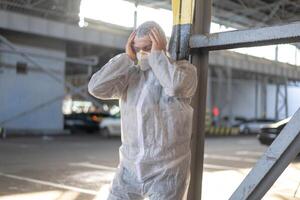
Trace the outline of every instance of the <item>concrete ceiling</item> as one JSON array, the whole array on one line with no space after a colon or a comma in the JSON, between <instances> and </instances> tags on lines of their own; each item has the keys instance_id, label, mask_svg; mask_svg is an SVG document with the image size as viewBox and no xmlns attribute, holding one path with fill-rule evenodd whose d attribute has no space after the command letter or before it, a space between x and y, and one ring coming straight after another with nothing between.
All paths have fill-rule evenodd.
<instances>
[{"instance_id":1,"label":"concrete ceiling","mask_svg":"<svg viewBox=\"0 0 300 200\"><path fill-rule=\"evenodd\" d=\"M77 23L78 22L78 18L79 8L81 0L0 0L0 9L16 12L35 16L52 19L55 20L67 22L71 22Z\"/></svg>"},{"instance_id":2,"label":"concrete ceiling","mask_svg":"<svg viewBox=\"0 0 300 200\"><path fill-rule=\"evenodd\" d=\"M248 28L268 26L268 25L283 24L298 21L300 21L300 0L213 0L213 21L225 25L239 29ZM67 22L72 23L78 23L78 19L79 7L81 0L0 0L0 9L8 10L21 13ZM134 3L138 1L139 4L157 8L171 9L171 0L126 0Z\"/></svg>"},{"instance_id":3,"label":"concrete ceiling","mask_svg":"<svg viewBox=\"0 0 300 200\"><path fill-rule=\"evenodd\" d=\"M296 21L300 21L300 0L213 0L213 21L226 25L238 28L260 27L262 26L287 23ZM2 9L14 11L42 17L65 21L78 21L78 16L80 1L82 0L0 0L0 9ZM171 0L138 0L139 4L145 5L156 8L160 8L171 9ZM127 0L131 2L136 2L136 0Z\"/></svg>"},{"instance_id":4,"label":"concrete ceiling","mask_svg":"<svg viewBox=\"0 0 300 200\"><path fill-rule=\"evenodd\" d=\"M292 22L300 20L300 0L213 0L213 21L230 26L237 28L259 27L269 25L280 24ZM150 6L156 8L160 8L171 9L171 0L138 0L139 4ZM131 2L136 2L136 0L127 0Z\"/></svg>"}]
</instances>

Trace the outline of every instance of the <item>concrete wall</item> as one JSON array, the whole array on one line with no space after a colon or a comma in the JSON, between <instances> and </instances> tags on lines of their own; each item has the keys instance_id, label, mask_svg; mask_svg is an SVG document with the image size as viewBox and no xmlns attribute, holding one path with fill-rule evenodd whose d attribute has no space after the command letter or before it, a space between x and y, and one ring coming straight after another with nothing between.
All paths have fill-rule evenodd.
<instances>
[{"instance_id":1,"label":"concrete wall","mask_svg":"<svg viewBox=\"0 0 300 200\"><path fill-rule=\"evenodd\" d=\"M255 81L248 80L233 80L232 87L232 94L231 103L233 116L240 116L248 118L255 118ZM227 98L227 87L224 79L223 84L217 84L217 81L215 79L209 84L208 91L208 95L209 95L207 104L208 108L212 109L212 99L215 98L219 107L223 107L222 116L228 115L230 106L228 106L226 98ZM288 86L288 112L289 116L294 114L300 107L300 87L292 86ZM275 118L275 109L276 89L275 85L270 85L270 83L267 87L267 113L266 111L267 118ZM258 87L258 116L261 116L263 109L261 105L262 98L261 93L261 85L259 82ZM212 94L214 97L212 98Z\"/></svg>"},{"instance_id":2,"label":"concrete wall","mask_svg":"<svg viewBox=\"0 0 300 200\"><path fill-rule=\"evenodd\" d=\"M294 114L300 107L300 87L290 86L288 88L288 115L290 116ZM275 116L275 104L276 90L276 86L274 85L269 85L268 88L268 94L267 99L268 99L267 115L270 116Z\"/></svg>"},{"instance_id":3,"label":"concrete wall","mask_svg":"<svg viewBox=\"0 0 300 200\"><path fill-rule=\"evenodd\" d=\"M59 83L42 71L19 55L10 53L0 52L0 65L2 69L2 73L0 73L0 92L0 125L8 129L27 130L33 130L38 131L40 130L52 132L62 131L63 127L62 99L59 99L48 104L41 106L44 102L49 101L58 96L63 96L64 92L64 82L65 62L56 60L38 57L36 56L32 58L41 65L49 69L63 81ZM6 35L9 40L17 45L19 49L28 52L37 53L45 55L65 57L65 47L64 43L42 38L26 35L11 34ZM15 66L17 62L25 62L28 66L27 74L17 74ZM5 45L0 43L2 49L7 47ZM1 124L2 121L7 121L3 124Z\"/></svg>"},{"instance_id":4,"label":"concrete wall","mask_svg":"<svg viewBox=\"0 0 300 200\"><path fill-rule=\"evenodd\" d=\"M290 88L289 86L288 93L290 97L288 100L289 110L289 114L291 115L295 113L300 107L300 89L299 87L291 86Z\"/></svg>"},{"instance_id":5,"label":"concrete wall","mask_svg":"<svg viewBox=\"0 0 300 200\"><path fill-rule=\"evenodd\" d=\"M232 99L232 103L233 115L236 116L244 116L248 118L254 118L255 116L255 82L251 81L233 81L232 93L233 93ZM258 102L260 102L261 97L259 94L258 98ZM263 110L259 107L259 111Z\"/></svg>"}]
</instances>

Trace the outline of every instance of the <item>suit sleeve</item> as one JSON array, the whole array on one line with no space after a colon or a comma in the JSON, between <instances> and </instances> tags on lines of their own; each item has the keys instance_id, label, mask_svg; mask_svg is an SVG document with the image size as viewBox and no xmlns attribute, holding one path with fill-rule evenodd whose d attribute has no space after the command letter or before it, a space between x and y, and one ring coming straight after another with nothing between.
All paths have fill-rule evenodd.
<instances>
[{"instance_id":1,"label":"suit sleeve","mask_svg":"<svg viewBox=\"0 0 300 200\"><path fill-rule=\"evenodd\" d=\"M114 57L98 71L92 76L88 84L88 90L91 95L97 98L106 100L107 99L117 99L121 98L121 97L128 85L128 82L130 67L134 66L134 63L125 52Z\"/></svg>"},{"instance_id":2,"label":"suit sleeve","mask_svg":"<svg viewBox=\"0 0 300 200\"><path fill-rule=\"evenodd\" d=\"M149 63L155 75L164 89L165 93L169 96L181 97L184 98L192 97L196 91L197 85L197 72L196 67L187 61L188 60L173 61L166 55L164 51L155 51L150 54L149 59Z\"/></svg>"}]
</instances>

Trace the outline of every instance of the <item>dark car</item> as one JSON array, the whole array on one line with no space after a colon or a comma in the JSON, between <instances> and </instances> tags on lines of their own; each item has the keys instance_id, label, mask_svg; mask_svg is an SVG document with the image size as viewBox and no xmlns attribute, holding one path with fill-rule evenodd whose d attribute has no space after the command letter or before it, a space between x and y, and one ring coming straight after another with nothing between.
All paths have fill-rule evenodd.
<instances>
[{"instance_id":1,"label":"dark car","mask_svg":"<svg viewBox=\"0 0 300 200\"><path fill-rule=\"evenodd\" d=\"M79 132L83 132L92 133L99 132L99 122L101 121L101 117L103 117L98 113L74 113L70 114L64 115L64 128L69 130L72 132L70 133Z\"/></svg>"},{"instance_id":2,"label":"dark car","mask_svg":"<svg viewBox=\"0 0 300 200\"><path fill-rule=\"evenodd\" d=\"M272 124L266 125L265 126L261 128L260 132L257 137L261 144L266 145L270 145L280 133L281 131L286 125L290 120L292 118L287 118Z\"/></svg>"}]
</instances>

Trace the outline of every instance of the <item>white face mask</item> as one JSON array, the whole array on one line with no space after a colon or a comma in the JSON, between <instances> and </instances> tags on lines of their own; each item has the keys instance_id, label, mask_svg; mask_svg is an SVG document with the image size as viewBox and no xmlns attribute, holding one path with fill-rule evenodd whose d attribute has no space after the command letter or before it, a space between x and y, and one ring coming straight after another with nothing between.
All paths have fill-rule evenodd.
<instances>
[{"instance_id":1,"label":"white face mask","mask_svg":"<svg viewBox=\"0 0 300 200\"><path fill-rule=\"evenodd\" d=\"M149 52L141 51L140 50L137 54L138 65L140 66L141 70L145 71L146 70L150 68L149 62L148 58L150 54Z\"/></svg>"},{"instance_id":2,"label":"white face mask","mask_svg":"<svg viewBox=\"0 0 300 200\"><path fill-rule=\"evenodd\" d=\"M140 50L137 54L137 58L138 60L147 59L150 54L149 52L141 51Z\"/></svg>"}]
</instances>

